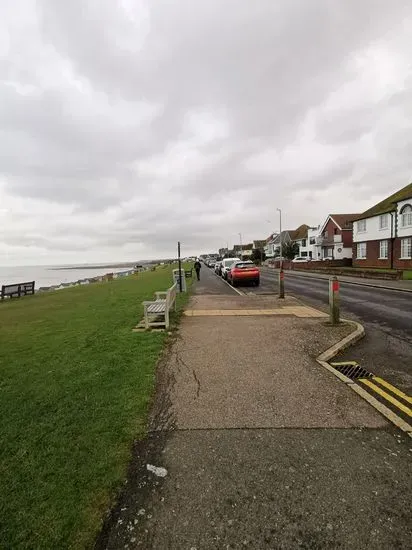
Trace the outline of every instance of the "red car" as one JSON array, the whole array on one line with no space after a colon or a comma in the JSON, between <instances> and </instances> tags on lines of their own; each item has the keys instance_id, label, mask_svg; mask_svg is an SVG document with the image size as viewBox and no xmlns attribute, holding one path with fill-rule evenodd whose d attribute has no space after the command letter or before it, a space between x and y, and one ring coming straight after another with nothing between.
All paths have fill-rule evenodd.
<instances>
[{"instance_id":1,"label":"red car","mask_svg":"<svg viewBox=\"0 0 412 550\"><path fill-rule=\"evenodd\" d=\"M251 283L257 286L260 284L260 272L257 266L251 261L241 261L233 264L233 265L227 274L227 278L228 282L234 286L237 286L238 284Z\"/></svg>"}]
</instances>

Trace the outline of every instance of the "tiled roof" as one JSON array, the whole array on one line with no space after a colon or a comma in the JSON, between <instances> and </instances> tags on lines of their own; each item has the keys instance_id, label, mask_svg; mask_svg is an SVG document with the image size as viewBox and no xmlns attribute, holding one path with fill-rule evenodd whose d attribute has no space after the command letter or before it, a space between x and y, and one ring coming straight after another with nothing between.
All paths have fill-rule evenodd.
<instances>
[{"instance_id":1,"label":"tiled roof","mask_svg":"<svg viewBox=\"0 0 412 550\"><path fill-rule=\"evenodd\" d=\"M352 229L352 222L360 217L361 214L330 214L330 217L343 229Z\"/></svg>"},{"instance_id":2,"label":"tiled roof","mask_svg":"<svg viewBox=\"0 0 412 550\"><path fill-rule=\"evenodd\" d=\"M396 206L397 202L398 202L412 198L412 182L406 186L369 209L361 214L360 213L356 219L362 219L375 216L386 213L396 210Z\"/></svg>"},{"instance_id":3,"label":"tiled roof","mask_svg":"<svg viewBox=\"0 0 412 550\"><path fill-rule=\"evenodd\" d=\"M309 226L305 224L300 225L296 230L290 232L290 236L293 241L299 240L307 238L308 234L308 230Z\"/></svg>"}]
</instances>

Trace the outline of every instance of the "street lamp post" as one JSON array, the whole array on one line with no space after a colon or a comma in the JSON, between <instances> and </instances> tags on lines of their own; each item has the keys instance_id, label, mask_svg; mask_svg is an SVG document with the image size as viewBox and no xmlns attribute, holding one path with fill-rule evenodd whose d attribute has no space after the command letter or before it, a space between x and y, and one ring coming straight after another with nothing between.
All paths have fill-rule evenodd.
<instances>
[{"instance_id":1,"label":"street lamp post","mask_svg":"<svg viewBox=\"0 0 412 550\"><path fill-rule=\"evenodd\" d=\"M279 213L280 245L280 261L279 282L279 298L284 299L284 281L283 260L283 253L282 232L282 213L281 209L278 208L277 210Z\"/></svg>"}]
</instances>

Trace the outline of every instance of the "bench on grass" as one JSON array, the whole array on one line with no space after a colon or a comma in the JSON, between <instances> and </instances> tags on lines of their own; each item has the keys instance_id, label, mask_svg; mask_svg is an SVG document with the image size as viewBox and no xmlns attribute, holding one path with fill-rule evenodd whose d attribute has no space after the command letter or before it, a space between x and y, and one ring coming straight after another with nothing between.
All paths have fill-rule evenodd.
<instances>
[{"instance_id":1,"label":"bench on grass","mask_svg":"<svg viewBox=\"0 0 412 550\"><path fill-rule=\"evenodd\" d=\"M192 278L192 275L193 269L188 269L190 270L185 270L185 278Z\"/></svg>"},{"instance_id":2,"label":"bench on grass","mask_svg":"<svg viewBox=\"0 0 412 550\"><path fill-rule=\"evenodd\" d=\"M1 288L1 299L19 297L27 295L33 295L35 292L35 282L33 281L31 282L19 283L8 285L3 285Z\"/></svg>"},{"instance_id":3,"label":"bench on grass","mask_svg":"<svg viewBox=\"0 0 412 550\"><path fill-rule=\"evenodd\" d=\"M177 283L176 283L166 291L160 291L155 293L156 299L155 301L143 301L145 328L165 326L166 330L169 326L169 312L174 305L174 311L176 311L176 303Z\"/></svg>"}]
</instances>

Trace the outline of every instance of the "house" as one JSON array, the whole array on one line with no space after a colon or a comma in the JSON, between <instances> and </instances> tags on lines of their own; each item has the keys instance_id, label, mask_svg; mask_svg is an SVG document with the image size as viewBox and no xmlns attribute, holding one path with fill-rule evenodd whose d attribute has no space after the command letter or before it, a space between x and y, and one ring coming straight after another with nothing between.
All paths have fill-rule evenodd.
<instances>
[{"instance_id":1,"label":"house","mask_svg":"<svg viewBox=\"0 0 412 550\"><path fill-rule=\"evenodd\" d=\"M291 238L293 242L297 243L299 247L299 251L298 256L309 257L309 252L310 252L308 240L308 233L309 225L304 224L300 226L294 231L290 233Z\"/></svg>"},{"instance_id":2,"label":"house","mask_svg":"<svg viewBox=\"0 0 412 550\"><path fill-rule=\"evenodd\" d=\"M237 244L233 246L233 250L236 257L238 257L242 259L251 257L253 248L253 243L249 243L245 244Z\"/></svg>"},{"instance_id":3,"label":"house","mask_svg":"<svg viewBox=\"0 0 412 550\"><path fill-rule=\"evenodd\" d=\"M317 244L320 238L320 225L315 227L308 227L308 235L307 237L308 241L307 245L308 247L308 256L313 259L321 259L321 245Z\"/></svg>"},{"instance_id":4,"label":"house","mask_svg":"<svg viewBox=\"0 0 412 550\"><path fill-rule=\"evenodd\" d=\"M315 241L316 255L314 259L337 259L352 258L352 250L353 240L352 229L353 221L359 218L360 214L329 214L322 226L320 227L318 237L315 237Z\"/></svg>"},{"instance_id":5,"label":"house","mask_svg":"<svg viewBox=\"0 0 412 550\"><path fill-rule=\"evenodd\" d=\"M280 234L275 233L268 237L265 248L264 248L266 256L269 258L277 256L280 254L280 244L289 243L292 241L292 236L295 232L291 230L285 230Z\"/></svg>"},{"instance_id":6,"label":"house","mask_svg":"<svg viewBox=\"0 0 412 550\"><path fill-rule=\"evenodd\" d=\"M263 251L266 245L266 241L265 239L263 240L254 240L253 243L253 249L259 250Z\"/></svg>"},{"instance_id":7,"label":"house","mask_svg":"<svg viewBox=\"0 0 412 550\"><path fill-rule=\"evenodd\" d=\"M407 269L412 269L412 183L411 183L358 216L353 228L353 265L357 267L365 267Z\"/></svg>"},{"instance_id":8,"label":"house","mask_svg":"<svg viewBox=\"0 0 412 550\"><path fill-rule=\"evenodd\" d=\"M267 258L273 258L275 254L274 253L275 249L274 246L274 242L276 235L277 234L273 233L266 239L264 247L264 251Z\"/></svg>"}]
</instances>

